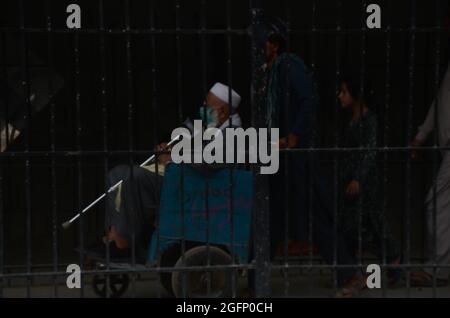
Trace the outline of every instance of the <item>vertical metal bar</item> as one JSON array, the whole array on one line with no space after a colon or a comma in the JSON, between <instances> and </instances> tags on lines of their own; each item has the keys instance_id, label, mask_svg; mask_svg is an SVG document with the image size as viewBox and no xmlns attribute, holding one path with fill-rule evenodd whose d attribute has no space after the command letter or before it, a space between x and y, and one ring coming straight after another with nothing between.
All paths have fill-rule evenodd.
<instances>
[{"instance_id":1,"label":"vertical metal bar","mask_svg":"<svg viewBox=\"0 0 450 318\"><path fill-rule=\"evenodd\" d=\"M158 113L157 86L157 69L156 38L153 32L150 37L151 51L151 58L152 64L151 68L152 82L152 106L153 120L152 124L153 130L153 143L155 146L158 142L158 123L156 114ZM161 254L160 237L160 222L159 209L156 209L155 217L155 221L156 227L154 233L157 241L156 242L157 257L159 266L160 267ZM149 14L150 22L150 27L151 31L155 32L155 1L150 1L150 10ZM156 163L158 163L159 153L155 153L156 155ZM158 289L158 298L163 297ZM161 273L158 278L161 279ZM161 280L160 283L161 286Z\"/></svg>"},{"instance_id":2,"label":"vertical metal bar","mask_svg":"<svg viewBox=\"0 0 450 318\"><path fill-rule=\"evenodd\" d=\"M4 159L0 158L0 298L3 298L3 292L4 280L1 276L5 274L5 270L4 265L5 265L4 254L4 211L5 207L4 200L3 186L4 178L3 180ZM1 60L2 62L2 72L4 76L4 80L6 81L7 75L7 66L6 43L5 35L2 31L1 36L2 44L2 48L1 52L2 56ZM9 102L6 97L5 102L6 114L9 114ZM6 139L9 140L9 129L7 129ZM5 122L6 128L8 124L8 118ZM8 143L5 144L8 146Z\"/></svg>"},{"instance_id":3,"label":"vertical metal bar","mask_svg":"<svg viewBox=\"0 0 450 318\"><path fill-rule=\"evenodd\" d=\"M254 171L254 206L252 210L253 231L251 241L253 243L250 251L250 255L254 255L254 268L253 273L255 286L250 286L250 288L255 288L255 296L259 298L265 298L269 297L271 293L270 282L271 276L270 241L269 202L267 177L263 175L258 175L257 168ZM251 44L252 72L251 95L252 119L252 125L257 126L263 125L264 118L267 111L264 106L264 102L263 75L261 71L261 66L265 60L263 46L266 40L265 38L266 34L262 23L263 17L262 0L249 0L251 23L249 33Z\"/></svg>"},{"instance_id":4,"label":"vertical metal bar","mask_svg":"<svg viewBox=\"0 0 450 318\"><path fill-rule=\"evenodd\" d=\"M6 82L8 77L7 72L7 65L6 44L6 40L5 33L2 32L1 35L3 45L2 46L3 62L4 60L3 67L3 77ZM5 127L8 127L9 121L9 102L8 98L5 98L5 115L6 113L5 120ZM6 139L5 143L6 149L9 147L10 133L9 129L6 129ZM0 148L2 145L3 147L1 139L0 141Z\"/></svg>"},{"instance_id":5,"label":"vertical metal bar","mask_svg":"<svg viewBox=\"0 0 450 318\"><path fill-rule=\"evenodd\" d=\"M184 195L184 166L182 163L180 166L180 200L181 222L182 226L181 233L181 251L182 265L184 268L185 264L186 241L186 232L185 217L184 200L185 196ZM187 297L187 281L186 274L184 271L182 274L182 293L181 293L183 297Z\"/></svg>"},{"instance_id":6,"label":"vertical metal bar","mask_svg":"<svg viewBox=\"0 0 450 318\"><path fill-rule=\"evenodd\" d=\"M0 298L3 298L3 290L4 280L2 276L4 275L4 207L3 182L3 158L0 158Z\"/></svg>"},{"instance_id":7,"label":"vertical metal bar","mask_svg":"<svg viewBox=\"0 0 450 318\"><path fill-rule=\"evenodd\" d=\"M366 62L366 20L365 16L366 12L367 2L363 0L361 10L361 50L360 81L360 88L361 96L364 96L365 92ZM363 260L362 257L362 218L363 218L362 211L362 204L361 195L358 198L358 264L362 268L362 264ZM362 128L363 105L364 104L360 103L359 134L359 150L361 150ZM364 152L371 151L364 148ZM351 151L357 151L356 149Z\"/></svg>"},{"instance_id":8,"label":"vertical metal bar","mask_svg":"<svg viewBox=\"0 0 450 318\"><path fill-rule=\"evenodd\" d=\"M283 263L285 267L283 270L284 282L284 296L288 298L290 285L288 268L289 264L288 258L289 254L290 228L291 198L292 200L290 183L291 179L290 168L290 163L293 162L292 157L296 155L291 153L287 150L285 150L284 163L285 161L284 174L284 188L286 207L285 206L284 224L285 228L284 245L283 253L284 257ZM284 119L280 119L280 129L281 127L281 120L284 120L285 129L284 130L286 140L288 140L289 128L289 114L291 93L290 90L290 69L292 66L289 59L287 59L286 86L284 89L285 97L283 108L284 106ZM287 29L286 40L286 50L289 51L290 47L290 18L289 5L286 5L286 25Z\"/></svg>"},{"instance_id":9,"label":"vertical metal bar","mask_svg":"<svg viewBox=\"0 0 450 318\"><path fill-rule=\"evenodd\" d=\"M102 116L103 145L104 156L103 159L105 192L105 198L108 194L108 190L109 186L108 181L108 159L107 155L108 147L108 114L106 90L106 64L105 37L104 14L104 5L103 0L99 0L98 4L99 24L99 53L100 75L100 88ZM106 255L106 270L110 270L110 246L109 242L105 245ZM106 275L106 298L110 298L110 275ZM108 207L106 203L104 206L104 214L108 213Z\"/></svg>"},{"instance_id":10,"label":"vertical metal bar","mask_svg":"<svg viewBox=\"0 0 450 318\"><path fill-rule=\"evenodd\" d=\"M229 201L230 225L230 246L232 261L232 265L236 264L235 263L234 238L234 213L233 190L234 179L233 176L234 170L234 166L229 169L229 193L230 197ZM228 120L231 127L233 125L231 115L233 107L232 106L232 89L233 85L232 68L232 40L231 35L229 32L227 35L227 64L228 92L228 103L230 116ZM231 4L230 0L227 0L226 5L226 9L227 31L231 31ZM236 270L231 271L231 279L232 297L235 298L236 296Z\"/></svg>"},{"instance_id":11,"label":"vertical metal bar","mask_svg":"<svg viewBox=\"0 0 450 318\"><path fill-rule=\"evenodd\" d=\"M207 59L206 44L206 1L202 0L201 3L201 48L202 70L202 84L203 92L207 92L207 67L206 63ZM206 221L206 225L207 255L207 264L208 268L211 264L210 249L210 222L209 199L209 179L207 174L205 180L205 199ZM207 277L207 295L209 295L211 290L211 280L209 274ZM193 150L197 152L197 149ZM202 150L203 152L203 145Z\"/></svg>"},{"instance_id":12,"label":"vertical metal bar","mask_svg":"<svg viewBox=\"0 0 450 318\"><path fill-rule=\"evenodd\" d=\"M26 227L27 235L26 233L27 257L27 272L32 275L33 268L32 261L32 231L31 208L31 167L30 160L28 156L26 156L25 171L25 175L26 193L25 197L26 203ZM25 69L25 77L26 83L24 83L26 94L26 102L27 106L26 117L25 122L26 120L25 147L25 151L29 153L30 145L30 137L29 133L31 116L31 105L30 96L31 90L30 86L31 86L29 73L28 54L28 44L27 37L26 33L22 33L23 39L24 49L24 56L25 60L23 61ZM30 284L34 281L31 275L27 280L27 296L31 298L31 293Z\"/></svg>"},{"instance_id":13,"label":"vertical metal bar","mask_svg":"<svg viewBox=\"0 0 450 318\"><path fill-rule=\"evenodd\" d=\"M392 35L391 30L391 3L389 0L385 11L386 31L386 46L385 57L386 61L385 76L385 92L384 105L385 103L384 112L384 121L383 144L385 150L389 147L389 134L390 124L389 117L390 106L391 84L390 78L391 72L391 39ZM383 215L387 215L387 202L386 198L388 195L388 156L388 152L384 151L383 156L383 188L382 211ZM382 233L382 260L384 266L387 261L386 256L386 243L387 241L386 224L383 224ZM386 297L386 288L382 288L383 297ZM384 271L383 281L386 281L386 271Z\"/></svg>"},{"instance_id":14,"label":"vertical metal bar","mask_svg":"<svg viewBox=\"0 0 450 318\"><path fill-rule=\"evenodd\" d=\"M125 31L127 32L126 37L126 61L127 81L128 103L128 132L129 152L130 180L131 183L135 182L134 177L134 161L133 157L134 145L133 123L134 117L134 109L133 86L132 60L131 51L131 44L130 23L130 5L129 0L125 0L124 4L125 6ZM132 264L133 270L135 270L136 262L136 232L135 232L137 224L135 224L135 218L133 217L132 225L133 231L131 241L132 253ZM135 290L136 276L134 272L131 278L132 278L132 297L135 297Z\"/></svg>"},{"instance_id":15,"label":"vertical metal bar","mask_svg":"<svg viewBox=\"0 0 450 318\"><path fill-rule=\"evenodd\" d=\"M19 0L20 28L22 67L22 86L25 97L26 109L25 120L26 124L25 133L25 183L26 191L25 189L26 212L26 250L27 274L31 276L27 276L27 297L31 298L31 290L30 286L31 282L32 260L31 247L31 237L32 233L31 220L31 195L30 172L30 159L28 155L29 149L29 125L31 109L30 100L30 87L29 74L27 37L25 31L24 9L23 0Z\"/></svg>"},{"instance_id":16,"label":"vertical metal bar","mask_svg":"<svg viewBox=\"0 0 450 318\"><path fill-rule=\"evenodd\" d=\"M3 158L1 158L0 161L0 298L3 298L3 292L4 280L2 276L4 275L4 202L3 197L4 199L3 190Z\"/></svg>"},{"instance_id":17,"label":"vertical metal bar","mask_svg":"<svg viewBox=\"0 0 450 318\"><path fill-rule=\"evenodd\" d=\"M52 212L52 242L53 264L53 272L58 272L58 223L56 187L56 165L55 152L56 148L55 143L55 103L52 97L53 91L53 86L52 73L54 57L53 50L52 22L51 13L50 0L46 0L46 4L47 32L48 30L47 39L48 63L48 88L49 90L48 97L50 101L50 123L51 153L52 151L51 160L51 190ZM56 299L58 296L57 275L53 275L53 294Z\"/></svg>"},{"instance_id":18,"label":"vertical metal bar","mask_svg":"<svg viewBox=\"0 0 450 318\"><path fill-rule=\"evenodd\" d=\"M73 33L74 61L74 68L75 70L74 74L75 96L76 120L76 147L79 154L77 157L77 166L78 176L77 180L78 202L78 210L81 211L82 193L82 183L83 185L81 153L82 155L81 135L82 131L81 118L81 105L80 82L80 71L79 48L79 33ZM84 266L84 216L82 213L79 220L79 230L78 232L80 244L79 265L83 272ZM81 275L81 280L80 297L84 298L85 294L84 289L84 275Z\"/></svg>"},{"instance_id":19,"label":"vertical metal bar","mask_svg":"<svg viewBox=\"0 0 450 318\"><path fill-rule=\"evenodd\" d=\"M186 238L185 239L186 231L185 221L184 198L184 166L182 163L180 166L180 205L181 227L181 250L182 266L185 266ZM181 44L180 33L176 33L176 44L177 66L177 93L178 107L179 121L182 122L183 120L182 77ZM181 31L181 25L180 21L181 11L181 5L180 0L176 0L175 4L176 30L177 32ZM186 272L182 272L182 291L181 293L183 297L187 297L187 285Z\"/></svg>"},{"instance_id":20,"label":"vertical metal bar","mask_svg":"<svg viewBox=\"0 0 450 318\"><path fill-rule=\"evenodd\" d=\"M2 39L2 51L3 69L2 71L4 76L4 80L7 81L7 59L6 42L6 38L5 33L1 33ZM1 257L0 265L2 268L2 273L6 271L4 267L4 225L3 221L0 221L0 259ZM5 207L3 200L0 200L0 218L3 220L3 211ZM9 100L5 98L6 113L9 114ZM2 192L2 198L3 196L3 183L0 183L0 189ZM2 178L3 176L3 165L1 165L0 172ZM7 139L9 139L9 133L6 133ZM9 146L8 142L5 146ZM8 280L8 284L10 284L10 280ZM6 125L8 122L6 120ZM0 282L1 284L1 279Z\"/></svg>"},{"instance_id":21,"label":"vertical metal bar","mask_svg":"<svg viewBox=\"0 0 450 318\"><path fill-rule=\"evenodd\" d=\"M179 122L183 122L183 110L182 87L182 56L181 37L180 33L176 33L175 38L176 43L176 47L177 81L177 90L178 112L178 116ZM181 31L181 25L180 20L181 12L181 7L180 0L176 0L175 5L175 10L176 30L177 32Z\"/></svg>"},{"instance_id":22,"label":"vertical metal bar","mask_svg":"<svg viewBox=\"0 0 450 318\"><path fill-rule=\"evenodd\" d=\"M407 145L411 139L412 117L414 106L414 80L415 70L414 66L415 58L416 23L416 0L413 0L411 4L410 15L410 27L409 34L410 32L409 47L410 52L409 61L409 67L408 76L409 80L408 101L406 136ZM410 150L406 154L405 178L406 188L405 202L406 216L405 221L406 233L406 244L405 259L408 265L411 261L411 195L410 191L411 177L411 169ZM407 272L407 297L411 297L410 284L410 270L408 267Z\"/></svg>"},{"instance_id":23,"label":"vertical metal bar","mask_svg":"<svg viewBox=\"0 0 450 318\"><path fill-rule=\"evenodd\" d=\"M152 85L152 101L153 121L152 125L153 129L152 134L153 132L153 144L156 145L158 141L158 122L156 116L158 110L157 103L158 103L157 96L158 91L157 90L157 66L156 59L157 61L156 46L156 38L154 33L152 33L150 36L152 67L151 65ZM155 32L155 6L156 2L151 0L150 5L150 10L149 14L150 18L150 27L151 31Z\"/></svg>"},{"instance_id":24,"label":"vertical metal bar","mask_svg":"<svg viewBox=\"0 0 450 318\"><path fill-rule=\"evenodd\" d=\"M313 174L316 172L310 168L309 185L309 189L308 194L309 198L308 211L308 251L309 265L312 267L308 270L312 273L313 264L314 238L314 227L313 194ZM317 1L313 0L311 10L312 8L311 20L312 18L311 41L310 51L311 57L311 69L313 74L317 73L316 72L316 62L315 58L316 54L316 34L317 28L316 24L317 14ZM307 155L308 165L311 166L312 164L312 152L308 152Z\"/></svg>"},{"instance_id":25,"label":"vertical metal bar","mask_svg":"<svg viewBox=\"0 0 450 318\"><path fill-rule=\"evenodd\" d=\"M2 276L4 275L4 204L3 183L4 181L3 176L4 162L3 157L0 157L0 298L3 298L3 290L4 280ZM2 53L2 63L6 63L4 55ZM8 122L6 119L5 124L7 128ZM2 46L4 46L4 40L2 42ZM3 36L2 39L3 40Z\"/></svg>"},{"instance_id":26,"label":"vertical metal bar","mask_svg":"<svg viewBox=\"0 0 450 318\"><path fill-rule=\"evenodd\" d=\"M334 143L335 152L333 155L334 168L333 177L334 192L333 217L334 221L333 228L333 236L334 240L333 245L333 266L337 265L338 252L337 254L338 246L338 231L339 227L338 212L338 190L339 192L338 184L339 162L338 158L339 152L339 133L338 135L339 127L339 103L337 98L335 98L335 104L334 127L335 134ZM338 0L337 6L337 19L336 52L336 68L335 79L336 81L335 88L336 93L340 91L341 63L341 47L342 39L341 35L342 29L342 0ZM338 284L338 275L335 267L333 267L333 280L334 288L337 288Z\"/></svg>"},{"instance_id":27,"label":"vertical metal bar","mask_svg":"<svg viewBox=\"0 0 450 318\"><path fill-rule=\"evenodd\" d=\"M438 92L435 103L434 122L437 133L434 136L433 163L432 161L433 171L433 175L437 177L433 183L433 203L432 226L432 230L433 248L432 252L433 272L433 280L432 284L433 288L433 297L437 298L437 277L436 272L439 268L437 262L437 180L438 168L437 161L438 151L437 146L442 147L446 145L439 145L439 120L438 122L439 114L440 92L438 91L439 87L440 59L440 38L441 34L440 15L440 9L439 0L436 0L436 25L437 29L435 59L435 78L434 83L435 89L434 91ZM446 150L441 150L444 155Z\"/></svg>"}]
</instances>

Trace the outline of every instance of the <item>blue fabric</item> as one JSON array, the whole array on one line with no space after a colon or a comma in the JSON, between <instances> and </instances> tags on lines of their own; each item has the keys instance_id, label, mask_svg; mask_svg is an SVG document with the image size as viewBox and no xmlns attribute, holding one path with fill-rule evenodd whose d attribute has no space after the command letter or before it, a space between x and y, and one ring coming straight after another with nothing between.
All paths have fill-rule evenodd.
<instances>
[{"instance_id":1,"label":"blue fabric","mask_svg":"<svg viewBox=\"0 0 450 318\"><path fill-rule=\"evenodd\" d=\"M311 235L314 242L323 258L331 265L334 261L334 246L331 242L337 241L337 264L354 264L354 259L339 232L337 239L333 234L333 215L330 203L320 171L317 157L314 153L282 152L280 156L280 168L277 174L270 176L270 204L271 254L273 258L279 242L283 241L288 230L290 239L308 240ZM268 74L267 110L269 115L268 120L269 128L280 128L280 138L284 138L293 133L299 137L297 148L309 148L316 137L314 130L318 100L312 74L301 59L292 54L284 53L277 58ZM341 270L338 275L340 284L348 280L353 274L354 270ZM284 222L288 213L288 223Z\"/></svg>"},{"instance_id":2,"label":"blue fabric","mask_svg":"<svg viewBox=\"0 0 450 318\"><path fill-rule=\"evenodd\" d=\"M163 251L176 241L180 242L183 237L186 241L197 242L209 242L213 244L224 245L231 249L232 234L231 219L233 223L234 252L242 261L247 262L253 192L253 180L251 172L238 169L200 170L188 165L183 166L171 163L166 168L161 196L160 211L159 250ZM150 263L156 259L158 250L157 231L155 231L151 240L149 258ZM230 192L230 173L232 173L233 184L231 197ZM208 200L205 199L206 179L208 183ZM233 205L233 218L230 212L231 198ZM206 202L208 206L208 215L206 211ZM181 194L181 184L184 190Z\"/></svg>"},{"instance_id":3,"label":"blue fabric","mask_svg":"<svg viewBox=\"0 0 450 318\"><path fill-rule=\"evenodd\" d=\"M293 54L287 53L282 53L274 62L271 69L268 74L267 82L268 88L267 94L268 128L280 128L280 137L287 137L291 132L300 137L300 147L308 147L311 143L313 135L312 131L316 106L318 105L317 96L311 71L306 66L304 62L300 58Z\"/></svg>"}]
</instances>

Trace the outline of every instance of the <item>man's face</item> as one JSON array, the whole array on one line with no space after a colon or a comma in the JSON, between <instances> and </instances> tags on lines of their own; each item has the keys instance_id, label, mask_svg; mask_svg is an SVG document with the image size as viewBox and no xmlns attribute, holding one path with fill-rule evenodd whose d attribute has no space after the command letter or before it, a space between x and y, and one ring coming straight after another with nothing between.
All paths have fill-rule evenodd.
<instances>
[{"instance_id":1,"label":"man's face","mask_svg":"<svg viewBox=\"0 0 450 318\"><path fill-rule=\"evenodd\" d=\"M212 93L208 93L206 97L206 102L207 106L211 108L216 112L218 121L218 126L220 126L228 119L230 114L230 110L228 104L224 102L213 94Z\"/></svg>"},{"instance_id":2,"label":"man's face","mask_svg":"<svg viewBox=\"0 0 450 318\"><path fill-rule=\"evenodd\" d=\"M276 57L278 49L278 46L274 44L269 41L266 41L266 46L265 50L266 58L267 62L270 62Z\"/></svg>"}]
</instances>

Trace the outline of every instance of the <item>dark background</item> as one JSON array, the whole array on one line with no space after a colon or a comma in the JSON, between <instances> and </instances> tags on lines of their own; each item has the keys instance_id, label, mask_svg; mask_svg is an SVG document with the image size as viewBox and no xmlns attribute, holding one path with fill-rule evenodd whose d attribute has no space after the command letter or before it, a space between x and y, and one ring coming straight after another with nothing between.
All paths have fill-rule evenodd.
<instances>
[{"instance_id":1,"label":"dark background","mask_svg":"<svg viewBox=\"0 0 450 318\"><path fill-rule=\"evenodd\" d=\"M37 30L25 33L29 55L27 63L30 68L49 64L49 51L54 68L64 79L64 86L54 99L55 137L55 151L134 150L151 151L156 143L167 140L171 132L187 116L194 117L206 91L216 81L230 82L243 98L240 110L246 128L251 124L252 108L250 99L251 89L250 39L248 34L231 35L231 56L228 56L227 38L224 34L207 35L203 51L201 35L193 33L180 35L178 56L176 35L160 33L154 36L154 47L150 34L134 34L130 36L131 86L127 76L127 36L122 34L105 34L105 57L100 54L100 35L94 32L78 34L79 52L79 106L76 101L77 83L74 45L76 34L68 32L45 33L38 30L47 27L45 0L24 1L24 27ZM340 111L336 99L337 71L363 70L375 93L373 107L380 119L379 146L406 147L425 116L447 64L448 38L445 32L438 33L433 27L446 25L448 1L416 1L416 27L414 43L410 33L412 0L368 1L379 4L382 9L382 30L363 31L362 1L332 1L328 0L282 1L266 1L262 3L266 15L291 21L290 48L313 67L321 99L320 119L321 147L338 145L347 116ZM104 172L117 164L131 162L127 155L54 156L56 183L52 186L51 155L34 156L29 159L27 174L25 157L18 154L28 147L30 151L47 151L51 149L51 107L47 107L29 120L29 127L6 152L19 155L1 156L2 186L4 264L24 264L27 254L27 214L31 216L29 243L32 263L49 263L53 257L53 210L57 213L57 248L60 261L74 259L73 248L79 243L79 229L76 225L67 231L60 230L60 224L98 196L104 189ZM424 198L431 183L433 173L432 154L426 154L421 162L411 164L410 177L407 178L407 152L389 152L386 156L380 155L380 171L387 195L383 199L396 237L405 245L407 234L405 222L410 214L412 247L416 256L422 256ZM20 67L23 49L20 45L20 1L3 1L1 11L0 67ZM150 29L152 4L155 10L154 28L173 31L176 27L175 1L154 1L130 0L130 26L133 30ZM52 29L66 30L66 6L71 3L80 4L82 12L82 29L98 29L100 18L98 2L94 0L77 1L53 0L50 7ZM200 0L180 1L179 21L181 29L193 30L202 27L202 9ZM227 2L222 0L207 0L205 20L207 29L223 29L227 27ZM107 0L104 4L103 18L106 29L125 29L125 1ZM103 205L101 204L84 218L85 245L97 241L102 235ZM249 25L250 17L249 1L229 1L231 28L244 31ZM323 153L322 158L324 171L332 194L333 176L333 154ZM101 60L105 62L106 102L102 108L101 79ZM148 156L135 154L132 158L138 164ZM365 56L362 56L362 34L365 34ZM231 59L231 79L228 75L227 58ZM339 23L344 32L334 32ZM387 51L387 36L390 36L390 49ZM52 201L52 189L56 194L56 202ZM53 47L49 50L49 40Z\"/></svg>"}]
</instances>

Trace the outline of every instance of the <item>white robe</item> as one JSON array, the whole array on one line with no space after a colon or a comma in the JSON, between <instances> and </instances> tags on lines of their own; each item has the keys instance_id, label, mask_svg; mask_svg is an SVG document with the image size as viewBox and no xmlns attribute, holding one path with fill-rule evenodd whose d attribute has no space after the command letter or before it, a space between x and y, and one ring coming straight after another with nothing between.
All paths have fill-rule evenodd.
<instances>
[{"instance_id":1,"label":"white robe","mask_svg":"<svg viewBox=\"0 0 450 318\"><path fill-rule=\"evenodd\" d=\"M436 264L441 265L450 266L450 150L442 150L443 159L434 183L429 192L426 199L427 239L427 250L429 257L429 261L428 265L434 264L434 247L436 247ZM437 97L431 106L424 122L420 127L416 139L423 141L429 136L430 132L436 129L436 122L439 145L441 147L450 147L450 63L444 78L439 90ZM436 271L437 277L449 279L450 269L441 268ZM434 211L436 211L436 227L434 227ZM433 268L425 268L426 271L433 273ZM436 232L436 240L434 243L434 232ZM436 200L433 199L436 192ZM437 115L434 114L437 109ZM436 201L436 207L433 205Z\"/></svg>"},{"instance_id":2,"label":"white robe","mask_svg":"<svg viewBox=\"0 0 450 318\"><path fill-rule=\"evenodd\" d=\"M450 62L445 75L445 76L442 82L436 98L433 102L429 110L426 118L423 124L419 128L419 132L415 138L423 142L435 128L435 112L437 108L437 117L436 115L438 130L438 139L440 147L446 147L450 146Z\"/></svg>"}]
</instances>

